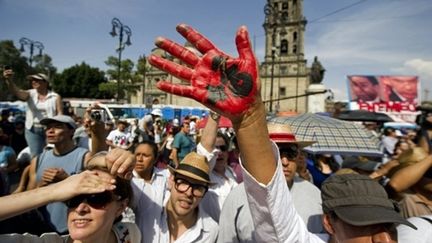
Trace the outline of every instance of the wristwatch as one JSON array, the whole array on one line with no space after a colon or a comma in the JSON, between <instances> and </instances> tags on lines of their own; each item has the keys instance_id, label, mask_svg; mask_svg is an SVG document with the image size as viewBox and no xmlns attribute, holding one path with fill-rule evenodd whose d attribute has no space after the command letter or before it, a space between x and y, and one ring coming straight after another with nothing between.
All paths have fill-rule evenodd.
<instances>
[{"instance_id":1,"label":"wristwatch","mask_svg":"<svg viewBox=\"0 0 432 243\"><path fill-rule=\"evenodd\" d=\"M213 120L218 121L220 118L220 114L216 113L217 112L210 111L210 116Z\"/></svg>"}]
</instances>

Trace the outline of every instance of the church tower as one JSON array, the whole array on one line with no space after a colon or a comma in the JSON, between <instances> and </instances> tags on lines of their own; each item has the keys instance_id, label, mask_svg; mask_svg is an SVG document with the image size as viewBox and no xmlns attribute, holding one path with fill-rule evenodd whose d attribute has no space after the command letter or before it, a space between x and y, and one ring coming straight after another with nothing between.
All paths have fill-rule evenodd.
<instances>
[{"instance_id":1,"label":"church tower","mask_svg":"<svg viewBox=\"0 0 432 243\"><path fill-rule=\"evenodd\" d=\"M267 110L271 112L285 112L289 111L302 112L306 112L307 96L303 96L309 84L309 70L306 65L307 63L304 53L304 34L307 21L303 15L303 0L268 0L265 9L265 20L263 25L265 32L265 57L260 66L261 88L262 96L265 102Z\"/></svg>"}]
</instances>

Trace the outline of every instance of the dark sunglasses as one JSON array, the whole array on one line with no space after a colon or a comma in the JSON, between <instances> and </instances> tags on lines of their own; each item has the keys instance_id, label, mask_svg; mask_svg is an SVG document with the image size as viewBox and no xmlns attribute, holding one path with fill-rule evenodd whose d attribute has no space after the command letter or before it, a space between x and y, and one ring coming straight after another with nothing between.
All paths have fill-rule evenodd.
<instances>
[{"instance_id":1,"label":"dark sunglasses","mask_svg":"<svg viewBox=\"0 0 432 243\"><path fill-rule=\"evenodd\" d=\"M229 151L228 150L228 146L224 145L219 145L215 146L215 148L223 152Z\"/></svg>"},{"instance_id":2,"label":"dark sunglasses","mask_svg":"<svg viewBox=\"0 0 432 243\"><path fill-rule=\"evenodd\" d=\"M113 194L112 192L108 191L103 191L105 192L94 194L85 194L79 195L64 202L67 207L70 208L74 208L78 207L81 203L85 201L87 204L93 208L97 209L101 209L105 208L106 205L115 200L120 200L121 198L122 197Z\"/></svg>"},{"instance_id":3,"label":"dark sunglasses","mask_svg":"<svg viewBox=\"0 0 432 243\"><path fill-rule=\"evenodd\" d=\"M290 145L282 147L279 150L281 158L282 157L286 157L288 159L292 160L297 158L299 154L299 150L297 145L295 144L290 144Z\"/></svg>"}]
</instances>

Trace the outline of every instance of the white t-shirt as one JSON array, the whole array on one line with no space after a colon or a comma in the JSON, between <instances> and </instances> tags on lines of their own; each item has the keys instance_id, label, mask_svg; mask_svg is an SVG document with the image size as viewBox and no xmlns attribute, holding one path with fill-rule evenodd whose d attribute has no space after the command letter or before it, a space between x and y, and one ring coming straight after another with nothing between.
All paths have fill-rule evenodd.
<instances>
[{"instance_id":1,"label":"white t-shirt","mask_svg":"<svg viewBox=\"0 0 432 243\"><path fill-rule=\"evenodd\" d=\"M122 132L117 129L112 131L111 131L107 137L107 140L112 141L113 144L118 147L125 149L127 149L129 142L130 133L126 132Z\"/></svg>"}]
</instances>

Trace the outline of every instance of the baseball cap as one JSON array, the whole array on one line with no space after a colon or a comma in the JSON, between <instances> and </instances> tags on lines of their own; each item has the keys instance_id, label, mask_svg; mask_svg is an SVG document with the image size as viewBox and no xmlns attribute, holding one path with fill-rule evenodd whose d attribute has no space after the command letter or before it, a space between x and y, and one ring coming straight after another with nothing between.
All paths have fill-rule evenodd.
<instances>
[{"instance_id":1,"label":"baseball cap","mask_svg":"<svg viewBox=\"0 0 432 243\"><path fill-rule=\"evenodd\" d=\"M178 127L179 125L179 120L176 118L174 118L173 121L173 126Z\"/></svg>"},{"instance_id":2,"label":"baseball cap","mask_svg":"<svg viewBox=\"0 0 432 243\"><path fill-rule=\"evenodd\" d=\"M404 224L415 229L417 228L400 215L397 207L395 203L389 199L387 193L381 185L367 176L358 174L343 174L339 175L333 175L324 181L321 188L321 192L323 212L328 213L332 211L337 215L337 217L346 223L356 226L364 226L385 223L389 223Z\"/></svg>"},{"instance_id":3,"label":"baseball cap","mask_svg":"<svg viewBox=\"0 0 432 243\"><path fill-rule=\"evenodd\" d=\"M155 110L154 108L151 112L152 115L158 116L162 117L163 115L161 109L157 108Z\"/></svg>"},{"instance_id":4,"label":"baseball cap","mask_svg":"<svg viewBox=\"0 0 432 243\"><path fill-rule=\"evenodd\" d=\"M358 157L353 156L349 156L345 158L342 163L342 168L359 169L363 170L364 171L369 171L371 172L377 169L381 164L381 163L370 160L364 157L362 157L358 156Z\"/></svg>"},{"instance_id":5,"label":"baseball cap","mask_svg":"<svg viewBox=\"0 0 432 243\"><path fill-rule=\"evenodd\" d=\"M41 124L43 125L47 125L52 122L57 122L64 123L70 127L70 128L75 129L76 129L76 125L74 120L69 116L65 115L56 115L56 116L49 118L45 118L40 121Z\"/></svg>"}]
</instances>

